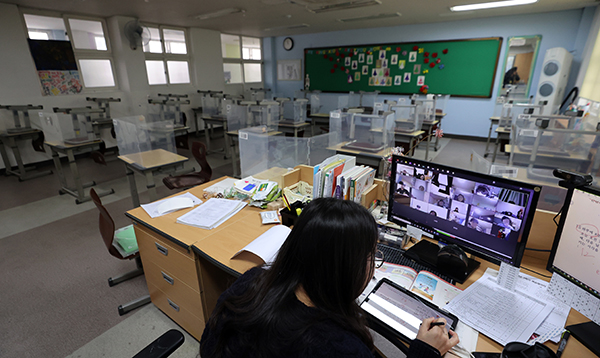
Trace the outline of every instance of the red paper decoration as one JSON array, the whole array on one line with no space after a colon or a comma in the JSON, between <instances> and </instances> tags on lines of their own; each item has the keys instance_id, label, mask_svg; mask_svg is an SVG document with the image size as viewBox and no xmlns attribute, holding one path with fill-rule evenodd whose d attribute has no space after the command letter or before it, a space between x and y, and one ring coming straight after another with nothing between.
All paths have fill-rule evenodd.
<instances>
[{"instance_id":1,"label":"red paper decoration","mask_svg":"<svg viewBox=\"0 0 600 358\"><path fill-rule=\"evenodd\" d=\"M401 47L397 47L396 50L396 52L400 52L401 51Z\"/></svg>"},{"instance_id":2,"label":"red paper decoration","mask_svg":"<svg viewBox=\"0 0 600 358\"><path fill-rule=\"evenodd\" d=\"M429 65L431 69L432 68L435 67L435 63L433 62L432 61Z\"/></svg>"},{"instance_id":3,"label":"red paper decoration","mask_svg":"<svg viewBox=\"0 0 600 358\"><path fill-rule=\"evenodd\" d=\"M425 58L424 61L425 64L429 63L429 58Z\"/></svg>"},{"instance_id":4,"label":"red paper decoration","mask_svg":"<svg viewBox=\"0 0 600 358\"><path fill-rule=\"evenodd\" d=\"M326 60L328 57L327 55L323 55L323 56Z\"/></svg>"},{"instance_id":5,"label":"red paper decoration","mask_svg":"<svg viewBox=\"0 0 600 358\"><path fill-rule=\"evenodd\" d=\"M334 64L333 68L334 66L334 68L338 68L338 64Z\"/></svg>"},{"instance_id":6,"label":"red paper decoration","mask_svg":"<svg viewBox=\"0 0 600 358\"><path fill-rule=\"evenodd\" d=\"M418 46L416 45L414 46L413 47L413 51L417 51L418 50Z\"/></svg>"},{"instance_id":7,"label":"red paper decoration","mask_svg":"<svg viewBox=\"0 0 600 358\"><path fill-rule=\"evenodd\" d=\"M335 69L331 69L330 73L331 71L332 75L335 71Z\"/></svg>"},{"instance_id":8,"label":"red paper decoration","mask_svg":"<svg viewBox=\"0 0 600 358\"><path fill-rule=\"evenodd\" d=\"M341 66L341 70L344 71L346 70L345 66Z\"/></svg>"},{"instance_id":9,"label":"red paper decoration","mask_svg":"<svg viewBox=\"0 0 600 358\"><path fill-rule=\"evenodd\" d=\"M447 54L448 53L448 49L444 49L442 52L444 53L442 54Z\"/></svg>"},{"instance_id":10,"label":"red paper decoration","mask_svg":"<svg viewBox=\"0 0 600 358\"><path fill-rule=\"evenodd\" d=\"M331 61L333 61L333 58L331 57L328 59Z\"/></svg>"},{"instance_id":11,"label":"red paper decoration","mask_svg":"<svg viewBox=\"0 0 600 358\"><path fill-rule=\"evenodd\" d=\"M336 56L339 56L340 54L338 50L335 51Z\"/></svg>"},{"instance_id":12,"label":"red paper decoration","mask_svg":"<svg viewBox=\"0 0 600 358\"><path fill-rule=\"evenodd\" d=\"M429 57L429 52L424 52L424 57Z\"/></svg>"},{"instance_id":13,"label":"red paper decoration","mask_svg":"<svg viewBox=\"0 0 600 358\"><path fill-rule=\"evenodd\" d=\"M433 54L432 52L432 57L436 58L438 55L437 51L436 53L435 51Z\"/></svg>"},{"instance_id":14,"label":"red paper decoration","mask_svg":"<svg viewBox=\"0 0 600 358\"><path fill-rule=\"evenodd\" d=\"M438 62L438 65L441 61L441 60L439 57L436 61L437 64Z\"/></svg>"},{"instance_id":15,"label":"red paper decoration","mask_svg":"<svg viewBox=\"0 0 600 358\"><path fill-rule=\"evenodd\" d=\"M345 54L343 53L340 55L343 59L345 56Z\"/></svg>"}]
</instances>

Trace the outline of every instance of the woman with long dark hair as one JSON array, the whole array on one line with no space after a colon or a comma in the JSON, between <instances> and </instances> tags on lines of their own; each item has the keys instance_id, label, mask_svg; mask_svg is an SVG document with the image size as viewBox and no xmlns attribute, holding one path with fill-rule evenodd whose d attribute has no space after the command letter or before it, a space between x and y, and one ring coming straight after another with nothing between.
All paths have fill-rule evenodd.
<instances>
[{"instance_id":1,"label":"woman with long dark hair","mask_svg":"<svg viewBox=\"0 0 600 358\"><path fill-rule=\"evenodd\" d=\"M240 277L232 286L221 295L202 336L200 347L201 357L372 357L373 341L360 308L355 301L373 276L378 233L375 221L367 210L354 202L330 198L314 200L304 209L292 231L282 246L273 265L268 268L253 268ZM411 345L408 357L438 357L459 342L456 334L451 332L451 340L444 326L429 327L433 319L428 319Z\"/></svg>"}]
</instances>

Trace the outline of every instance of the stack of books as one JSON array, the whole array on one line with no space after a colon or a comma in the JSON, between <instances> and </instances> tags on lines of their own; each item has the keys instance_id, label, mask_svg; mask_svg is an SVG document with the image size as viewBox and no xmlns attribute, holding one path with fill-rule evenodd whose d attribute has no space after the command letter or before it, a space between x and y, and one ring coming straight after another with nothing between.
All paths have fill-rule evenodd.
<instances>
[{"instance_id":1,"label":"stack of books","mask_svg":"<svg viewBox=\"0 0 600 358\"><path fill-rule=\"evenodd\" d=\"M313 198L326 197L333 197L346 200L351 200L356 202L360 202L364 191L373 185L374 178L376 173L376 169L366 166L356 166L354 157L342 155L336 155L327 159L314 167L313 176Z\"/></svg>"}]
</instances>

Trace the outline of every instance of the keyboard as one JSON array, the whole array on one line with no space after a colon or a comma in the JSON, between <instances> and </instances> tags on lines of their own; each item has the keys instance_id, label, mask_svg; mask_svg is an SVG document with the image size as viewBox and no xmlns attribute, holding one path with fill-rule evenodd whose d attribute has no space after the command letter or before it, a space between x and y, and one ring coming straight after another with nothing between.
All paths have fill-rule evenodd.
<instances>
[{"instance_id":1,"label":"keyboard","mask_svg":"<svg viewBox=\"0 0 600 358\"><path fill-rule=\"evenodd\" d=\"M441 273L434 268L417 262L414 260L404 255L404 250L386 245L384 244L378 243L377 246L378 249L383 252L384 256L384 261L393 264L401 265L410 267L416 271L419 272L423 270L427 271L435 275L452 284L456 284L456 281L450 277Z\"/></svg>"}]
</instances>

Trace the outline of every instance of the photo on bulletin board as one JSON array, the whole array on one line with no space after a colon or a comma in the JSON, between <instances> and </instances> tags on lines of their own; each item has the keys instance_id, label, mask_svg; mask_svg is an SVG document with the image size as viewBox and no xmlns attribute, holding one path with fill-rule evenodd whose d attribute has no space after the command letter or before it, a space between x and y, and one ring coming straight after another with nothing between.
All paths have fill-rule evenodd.
<instances>
[{"instance_id":1,"label":"photo on bulletin board","mask_svg":"<svg viewBox=\"0 0 600 358\"><path fill-rule=\"evenodd\" d=\"M298 81L302 79L302 68L301 59L295 60L278 60L277 62L278 76L278 80L285 81Z\"/></svg>"},{"instance_id":2,"label":"photo on bulletin board","mask_svg":"<svg viewBox=\"0 0 600 358\"><path fill-rule=\"evenodd\" d=\"M402 94L429 93L459 97L491 98L494 86L503 39L499 37L479 38L436 41L356 45L345 47L304 48L304 74L311 78L309 90L336 93L365 91L371 92L376 90L383 94ZM348 81L346 72L334 67L347 61L351 61L348 70L360 71L361 75L359 80Z\"/></svg>"}]
</instances>

